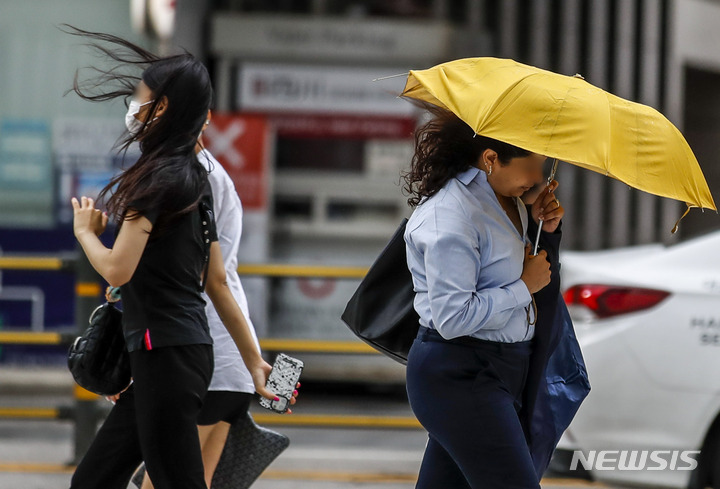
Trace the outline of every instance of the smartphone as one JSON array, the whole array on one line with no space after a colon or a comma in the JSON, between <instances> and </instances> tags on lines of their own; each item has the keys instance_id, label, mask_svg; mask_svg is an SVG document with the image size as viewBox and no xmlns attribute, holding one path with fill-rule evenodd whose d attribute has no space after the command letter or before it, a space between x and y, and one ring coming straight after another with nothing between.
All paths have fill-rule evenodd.
<instances>
[{"instance_id":1,"label":"smartphone","mask_svg":"<svg viewBox=\"0 0 720 489\"><path fill-rule=\"evenodd\" d=\"M304 365L302 361L282 353L280 353L276 358L266 384L267 388L279 397L279 401L270 400L263 397L260 398L260 405L265 408L281 414L287 412L290 406L290 400L298 382Z\"/></svg>"}]
</instances>

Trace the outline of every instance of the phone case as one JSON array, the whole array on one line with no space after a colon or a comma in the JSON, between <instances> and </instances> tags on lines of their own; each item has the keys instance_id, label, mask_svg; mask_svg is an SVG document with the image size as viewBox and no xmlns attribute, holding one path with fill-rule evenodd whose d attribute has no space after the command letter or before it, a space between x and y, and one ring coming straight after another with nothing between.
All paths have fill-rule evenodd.
<instances>
[{"instance_id":1,"label":"phone case","mask_svg":"<svg viewBox=\"0 0 720 489\"><path fill-rule=\"evenodd\" d=\"M279 413L286 413L290 406L290 400L298 382L304 365L302 361L294 358L280 352L276 358L271 372L266 383L266 387L280 398L279 402L261 397L260 404L263 407Z\"/></svg>"}]
</instances>

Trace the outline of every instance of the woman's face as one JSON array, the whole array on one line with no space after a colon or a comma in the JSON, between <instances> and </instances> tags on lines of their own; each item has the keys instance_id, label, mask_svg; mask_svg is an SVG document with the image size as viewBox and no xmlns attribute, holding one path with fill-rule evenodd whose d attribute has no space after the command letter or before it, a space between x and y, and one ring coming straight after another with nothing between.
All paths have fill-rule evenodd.
<instances>
[{"instance_id":1,"label":"woman's face","mask_svg":"<svg viewBox=\"0 0 720 489\"><path fill-rule=\"evenodd\" d=\"M509 197L519 197L544 180L543 173L543 168L546 157L532 152L529 156L512 158L506 165L498 160L496 151L486 150L481 157L480 168L488 173L488 182L495 192L501 195Z\"/></svg>"}]
</instances>

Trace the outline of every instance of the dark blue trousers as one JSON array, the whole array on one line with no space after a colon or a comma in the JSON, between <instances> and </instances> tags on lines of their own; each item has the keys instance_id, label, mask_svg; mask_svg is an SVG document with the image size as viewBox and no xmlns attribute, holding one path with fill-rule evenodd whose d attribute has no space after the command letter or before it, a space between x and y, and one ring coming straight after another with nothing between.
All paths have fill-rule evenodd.
<instances>
[{"instance_id":1,"label":"dark blue trousers","mask_svg":"<svg viewBox=\"0 0 720 489\"><path fill-rule=\"evenodd\" d=\"M409 353L407 368L407 390L413 412L430 435L418 479L416 489L541 489L536 474L518 413L522 404L522 394L527 377L531 348L530 342L507 344L464 338L446 341L435 331L422 327Z\"/></svg>"}]
</instances>

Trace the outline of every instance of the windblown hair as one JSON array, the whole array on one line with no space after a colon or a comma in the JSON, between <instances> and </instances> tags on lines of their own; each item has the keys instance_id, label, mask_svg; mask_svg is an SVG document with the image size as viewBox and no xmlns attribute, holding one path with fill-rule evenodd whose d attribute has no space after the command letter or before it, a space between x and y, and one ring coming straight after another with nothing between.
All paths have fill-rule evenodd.
<instances>
[{"instance_id":1,"label":"windblown hair","mask_svg":"<svg viewBox=\"0 0 720 489\"><path fill-rule=\"evenodd\" d=\"M167 57L160 57L121 38L108 34L85 31L65 24L64 32L88 39L90 48L115 65L109 68L90 68L95 75L80 81L80 69L76 72L72 90L86 101L101 102L123 97L127 105L141 79L152 91L152 103L148 105L148 114L154 114L161 100L167 100L165 112L154 121L148 116L137 134L125 133L119 143L120 150L125 151L135 140L139 141L141 155L136 163L113 178L101 192L98 201L104 201L109 215L118 223L138 218L138 211L162 210L154 228L160 228L176 218L195 209L207 184L207 172L198 161L195 154L195 146L206 119L213 95L209 74L203 64L187 52Z\"/></svg>"},{"instance_id":2,"label":"windblown hair","mask_svg":"<svg viewBox=\"0 0 720 489\"><path fill-rule=\"evenodd\" d=\"M412 207L416 207L439 191L451 178L477 164L478 160L487 148L495 151L501 164L508 164L512 158L529 156L530 152L503 142L475 134L472 128L451 112L431 106L424 105L435 117L415 131L415 150L410 170L403 175L405 181L404 190L409 195L408 204Z\"/></svg>"}]
</instances>

